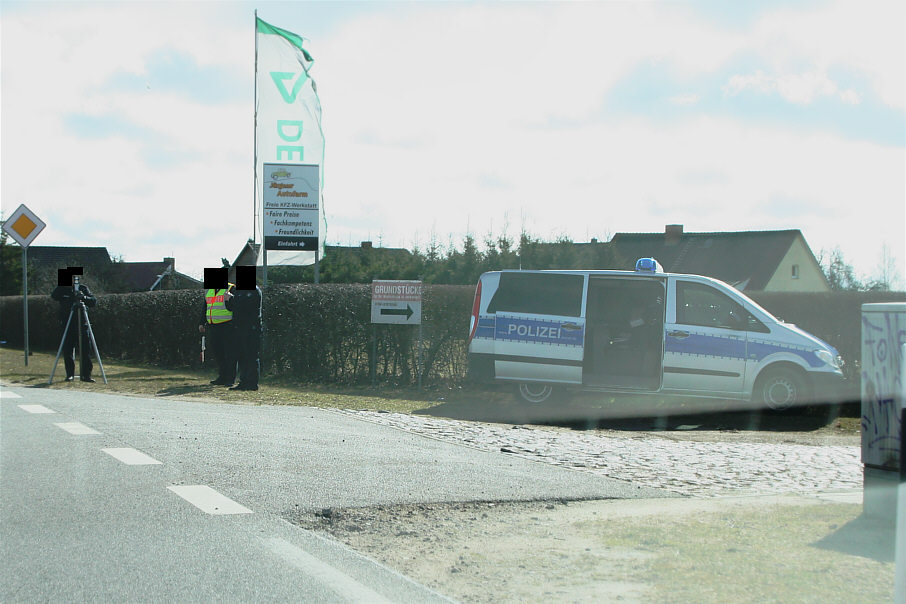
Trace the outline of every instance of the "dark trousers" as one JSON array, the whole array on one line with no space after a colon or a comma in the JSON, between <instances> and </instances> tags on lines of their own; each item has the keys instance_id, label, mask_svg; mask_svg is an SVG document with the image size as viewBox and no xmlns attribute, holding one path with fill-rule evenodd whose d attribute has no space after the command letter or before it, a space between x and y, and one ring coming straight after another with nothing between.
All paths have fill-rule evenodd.
<instances>
[{"instance_id":1,"label":"dark trousers","mask_svg":"<svg viewBox=\"0 0 906 604\"><path fill-rule=\"evenodd\" d=\"M237 326L236 338L239 361L240 385L244 387L257 387L260 373L260 356L261 328L257 326Z\"/></svg>"},{"instance_id":2,"label":"dark trousers","mask_svg":"<svg viewBox=\"0 0 906 604\"><path fill-rule=\"evenodd\" d=\"M77 341L79 330L79 310L73 312L69 327L63 340L62 355L67 378L75 376L75 361ZM80 378L90 378L93 368L91 357L92 353L88 336L87 327L83 322L80 346ZM66 319L60 321L61 338L67 324Z\"/></svg>"},{"instance_id":3,"label":"dark trousers","mask_svg":"<svg viewBox=\"0 0 906 604\"><path fill-rule=\"evenodd\" d=\"M218 367L218 374L217 381L225 382L231 384L235 381L236 376L237 362L235 348L235 331L232 321L223 323L206 325L206 332L210 340L209 344Z\"/></svg>"}]
</instances>

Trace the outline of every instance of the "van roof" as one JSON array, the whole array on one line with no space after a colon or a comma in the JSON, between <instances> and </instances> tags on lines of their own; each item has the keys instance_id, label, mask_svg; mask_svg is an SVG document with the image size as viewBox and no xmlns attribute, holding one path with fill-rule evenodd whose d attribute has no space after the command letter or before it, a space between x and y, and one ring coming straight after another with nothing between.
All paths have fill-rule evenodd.
<instances>
[{"instance_id":1,"label":"van roof","mask_svg":"<svg viewBox=\"0 0 906 604\"><path fill-rule=\"evenodd\" d=\"M564 274L614 275L623 276L652 277L677 276L691 276L709 278L701 275L691 275L680 273L632 271L624 270L589 269L585 270L581 269L503 269L495 271L488 271L482 274L507 273L541 273Z\"/></svg>"},{"instance_id":2,"label":"van roof","mask_svg":"<svg viewBox=\"0 0 906 604\"><path fill-rule=\"evenodd\" d=\"M637 271L617 270L594 270L572 269L503 269L496 271L488 271L482 274L482 276L491 274L514 273L538 273L561 274L587 274L591 276L613 276L641 278L689 277L704 281L723 285L739 291L737 288L723 281L708 276L682 273L657 272L657 273Z\"/></svg>"}]
</instances>

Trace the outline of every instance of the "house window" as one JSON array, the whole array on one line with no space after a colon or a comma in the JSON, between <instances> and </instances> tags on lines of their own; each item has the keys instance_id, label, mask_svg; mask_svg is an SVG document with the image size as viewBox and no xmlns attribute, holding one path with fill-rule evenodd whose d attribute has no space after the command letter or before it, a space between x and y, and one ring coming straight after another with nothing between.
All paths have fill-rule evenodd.
<instances>
[{"instance_id":1,"label":"house window","mask_svg":"<svg viewBox=\"0 0 906 604\"><path fill-rule=\"evenodd\" d=\"M792 279L798 279L799 277L799 266L798 264L794 264L793 266L792 264L792 274L791 272Z\"/></svg>"}]
</instances>

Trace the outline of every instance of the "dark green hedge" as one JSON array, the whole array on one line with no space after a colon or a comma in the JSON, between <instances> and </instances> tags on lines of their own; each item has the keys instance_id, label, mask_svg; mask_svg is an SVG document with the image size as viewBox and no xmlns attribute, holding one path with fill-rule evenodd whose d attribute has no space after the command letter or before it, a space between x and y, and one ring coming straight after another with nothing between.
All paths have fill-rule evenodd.
<instances>
[{"instance_id":1,"label":"dark green hedge","mask_svg":"<svg viewBox=\"0 0 906 604\"><path fill-rule=\"evenodd\" d=\"M371 356L375 352L375 380L409 385L417 380L419 358L423 364L425 383L456 383L463 379L466 367L465 346L473 288L460 286L427 286L423 300L422 355L418 354L418 326L374 325L370 324L370 284L326 284L318 285L288 285L268 287L264 299L265 336L262 351L263 374L309 382L334 383L367 383L371 378ZM98 296L98 306L88 311L102 359L132 360L167 367L200 367L200 337L197 329L203 308L203 293L198 289ZM55 353L60 340L56 303L48 296L29 296L29 341L32 349ZM19 348L23 345L22 296L0 297L0 340Z\"/></svg>"},{"instance_id":2,"label":"dark green hedge","mask_svg":"<svg viewBox=\"0 0 906 604\"><path fill-rule=\"evenodd\" d=\"M102 358L131 360L167 367L200 366L200 335L197 330L203 307L203 295L201 291L189 290L101 295L97 297L99 305L89 310L89 317ZM32 349L56 353L59 346L61 334L58 322L58 304L47 295L29 296L29 342ZM0 340L6 341L9 346L23 346L22 296L0 297Z\"/></svg>"},{"instance_id":3,"label":"dark green hedge","mask_svg":"<svg viewBox=\"0 0 906 604\"><path fill-rule=\"evenodd\" d=\"M317 285L283 285L266 288L264 303L265 336L262 354L263 374L307 382L330 383L368 383L371 357L375 352L376 379L385 383L414 384L420 357L424 365L424 382L452 384L464 381L467 364L465 350L473 286L426 285L423 304L422 355L418 357L417 326L379 325L370 324L370 286L366 284L325 284ZM137 361L164 367L199 367L200 337L197 328L204 301L200 289L98 296L98 306L89 312L102 358ZM885 292L777 293L754 293L752 297L772 313L835 345L853 368L858 366L860 351L860 307L865 302L906 301L906 294ZM30 345L33 349L56 353L60 336L57 320L57 303L45 296L29 296ZM10 346L22 347L22 296L0 297L0 338Z\"/></svg>"}]
</instances>

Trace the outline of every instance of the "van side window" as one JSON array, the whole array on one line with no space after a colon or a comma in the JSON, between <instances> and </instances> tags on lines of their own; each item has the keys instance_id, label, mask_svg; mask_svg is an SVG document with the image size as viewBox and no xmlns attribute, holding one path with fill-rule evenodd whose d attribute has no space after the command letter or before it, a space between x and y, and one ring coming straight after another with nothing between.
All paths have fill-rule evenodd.
<instances>
[{"instance_id":1,"label":"van side window","mask_svg":"<svg viewBox=\"0 0 906 604\"><path fill-rule=\"evenodd\" d=\"M584 282L584 275L574 275L543 273L514 273L502 272L498 287L488 306L488 313L505 312L550 315L569 316L580 317Z\"/></svg>"},{"instance_id":2,"label":"van side window","mask_svg":"<svg viewBox=\"0 0 906 604\"><path fill-rule=\"evenodd\" d=\"M677 323L681 324L723 328L743 331L747 329L748 318L749 314L740 304L721 292L709 286L698 283L678 281L676 287L677 303L676 307Z\"/></svg>"},{"instance_id":3,"label":"van side window","mask_svg":"<svg viewBox=\"0 0 906 604\"><path fill-rule=\"evenodd\" d=\"M746 330L750 332L770 333L770 329L762 322L750 313L744 311L744 315L746 318Z\"/></svg>"}]
</instances>

